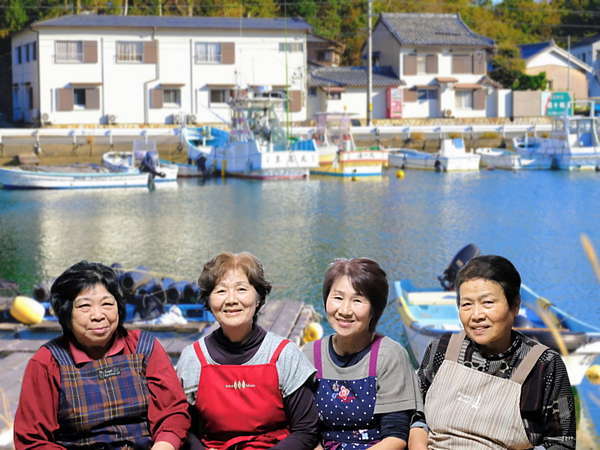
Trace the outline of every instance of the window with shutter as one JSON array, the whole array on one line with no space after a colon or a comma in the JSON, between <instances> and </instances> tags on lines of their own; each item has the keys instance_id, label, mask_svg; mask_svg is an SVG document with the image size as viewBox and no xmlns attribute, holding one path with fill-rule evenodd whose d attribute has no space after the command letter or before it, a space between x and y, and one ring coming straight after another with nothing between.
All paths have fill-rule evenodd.
<instances>
[{"instance_id":1,"label":"window with shutter","mask_svg":"<svg viewBox=\"0 0 600 450\"><path fill-rule=\"evenodd\" d=\"M55 41L55 63L84 63L83 46L83 41Z\"/></svg>"},{"instance_id":2,"label":"window with shutter","mask_svg":"<svg viewBox=\"0 0 600 450\"><path fill-rule=\"evenodd\" d=\"M116 41L116 61L119 63L142 63L144 54L144 42L128 41Z\"/></svg>"},{"instance_id":3,"label":"window with shutter","mask_svg":"<svg viewBox=\"0 0 600 450\"><path fill-rule=\"evenodd\" d=\"M72 111L74 106L74 89L70 88L60 88L56 90L57 98L57 111Z\"/></svg>"},{"instance_id":4,"label":"window with shutter","mask_svg":"<svg viewBox=\"0 0 600 450\"><path fill-rule=\"evenodd\" d=\"M222 54L221 44L219 43L195 42L195 53L194 57L195 61L195 64L217 64L221 63Z\"/></svg>"},{"instance_id":5,"label":"window with shutter","mask_svg":"<svg viewBox=\"0 0 600 450\"><path fill-rule=\"evenodd\" d=\"M405 75L416 75L417 73L417 55L406 55L404 56L403 73Z\"/></svg>"}]
</instances>

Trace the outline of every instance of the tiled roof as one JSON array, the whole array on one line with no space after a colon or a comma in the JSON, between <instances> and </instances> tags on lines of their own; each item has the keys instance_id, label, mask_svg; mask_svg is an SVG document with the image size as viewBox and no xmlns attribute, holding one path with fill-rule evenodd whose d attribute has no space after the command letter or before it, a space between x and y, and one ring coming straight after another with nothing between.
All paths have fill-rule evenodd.
<instances>
[{"instance_id":1,"label":"tiled roof","mask_svg":"<svg viewBox=\"0 0 600 450\"><path fill-rule=\"evenodd\" d=\"M363 66L346 66L344 67L322 67L311 69L309 76L309 86L313 87L326 86L366 86L368 82L367 68ZM376 87L395 86L406 84L399 79L390 67L374 67L372 74L372 85Z\"/></svg>"},{"instance_id":2,"label":"tiled roof","mask_svg":"<svg viewBox=\"0 0 600 450\"><path fill-rule=\"evenodd\" d=\"M479 35L468 28L458 14L442 14L392 13L382 13L379 20L394 36L401 45L455 45L489 47L493 47L495 43L492 39Z\"/></svg>"},{"instance_id":3,"label":"tiled roof","mask_svg":"<svg viewBox=\"0 0 600 450\"><path fill-rule=\"evenodd\" d=\"M150 16L125 16L84 14L82 15L69 15L37 22L31 25L35 28L40 27L106 27L129 28L146 28L150 27L165 28L193 28L216 29L250 29L299 30L311 30L310 25L302 19L296 18L247 18L213 17Z\"/></svg>"},{"instance_id":4,"label":"tiled roof","mask_svg":"<svg viewBox=\"0 0 600 450\"><path fill-rule=\"evenodd\" d=\"M549 41L531 44L527 44L519 45L520 53L522 59L527 59L539 53L547 48L555 45L555 43L552 39L551 41Z\"/></svg>"}]
</instances>

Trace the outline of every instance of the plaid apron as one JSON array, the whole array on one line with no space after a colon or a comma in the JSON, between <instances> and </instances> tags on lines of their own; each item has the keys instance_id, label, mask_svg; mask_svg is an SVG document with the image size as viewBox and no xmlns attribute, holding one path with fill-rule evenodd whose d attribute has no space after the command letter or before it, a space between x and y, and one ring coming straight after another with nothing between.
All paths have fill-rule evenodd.
<instances>
[{"instance_id":1,"label":"plaid apron","mask_svg":"<svg viewBox=\"0 0 600 450\"><path fill-rule=\"evenodd\" d=\"M59 429L56 437L57 443L69 448L91 447L96 448L149 448L152 444L147 422L147 397L149 393L145 378L146 358L152 353L154 338L148 333L142 331L134 354L118 355L104 359L94 360L77 367L70 354L62 344L64 338L57 338L45 344L60 366L61 383L58 416Z\"/></svg>"}]
</instances>

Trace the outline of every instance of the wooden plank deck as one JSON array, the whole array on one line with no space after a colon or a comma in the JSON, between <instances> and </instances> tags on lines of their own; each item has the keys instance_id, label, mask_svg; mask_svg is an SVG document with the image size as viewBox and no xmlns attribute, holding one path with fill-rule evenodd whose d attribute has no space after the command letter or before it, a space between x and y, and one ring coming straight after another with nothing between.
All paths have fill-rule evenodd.
<instances>
[{"instance_id":1,"label":"wooden plank deck","mask_svg":"<svg viewBox=\"0 0 600 450\"><path fill-rule=\"evenodd\" d=\"M0 434L7 429L3 419L12 423L19 398L21 381L26 365L33 353L51 338L60 334L60 326L57 322L48 321L34 326L27 326L15 323L0 323L0 366L2 370L0 376ZM293 300L273 300L266 303L259 316L258 322L263 328L285 337L300 345L304 329L312 321L317 320L317 316L312 306ZM126 324L126 328L140 328L152 332L159 340L174 362L176 362L183 348L192 343L204 334L213 331L218 325L204 322L190 322L182 325L156 325ZM11 449L12 445L4 446L0 443L0 449Z\"/></svg>"}]
</instances>

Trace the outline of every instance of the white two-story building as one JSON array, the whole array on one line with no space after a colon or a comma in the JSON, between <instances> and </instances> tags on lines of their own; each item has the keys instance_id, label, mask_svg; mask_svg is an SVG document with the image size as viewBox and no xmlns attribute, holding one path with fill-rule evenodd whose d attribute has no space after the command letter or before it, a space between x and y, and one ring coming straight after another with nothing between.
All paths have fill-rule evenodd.
<instances>
[{"instance_id":1,"label":"white two-story building","mask_svg":"<svg viewBox=\"0 0 600 450\"><path fill-rule=\"evenodd\" d=\"M306 120L306 39L311 26L299 19L280 19L150 16L71 15L38 22L12 37L13 121L48 124L109 124L114 123L161 124L176 123L183 117L186 121L201 122L228 121L230 112L227 102L236 89L254 90L256 94L287 98L288 120Z\"/></svg>"},{"instance_id":2,"label":"white two-story building","mask_svg":"<svg viewBox=\"0 0 600 450\"><path fill-rule=\"evenodd\" d=\"M488 57L494 47L494 41L475 33L467 27L458 14L382 13L374 28L372 39L375 64L388 67L402 79L402 117L501 117L507 115L506 92L487 76Z\"/></svg>"}]
</instances>

